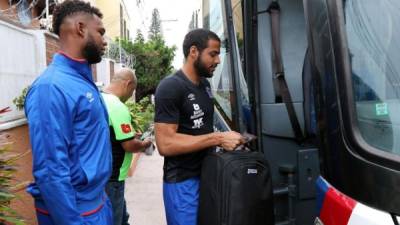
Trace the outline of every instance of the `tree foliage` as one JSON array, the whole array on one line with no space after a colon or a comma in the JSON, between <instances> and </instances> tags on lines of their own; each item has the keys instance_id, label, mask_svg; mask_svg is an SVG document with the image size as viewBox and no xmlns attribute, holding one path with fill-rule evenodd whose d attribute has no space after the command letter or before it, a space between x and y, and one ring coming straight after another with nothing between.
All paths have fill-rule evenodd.
<instances>
[{"instance_id":1,"label":"tree foliage","mask_svg":"<svg viewBox=\"0 0 400 225\"><path fill-rule=\"evenodd\" d=\"M136 93L136 99L138 101L144 97L154 93L159 81L166 76L172 73L173 69L172 64L175 54L176 46L171 47L167 46L165 42L161 36L145 41L141 32L139 32L134 42L127 40L122 40L121 44L127 53L135 56L135 64L131 67L135 70L138 82Z\"/></svg>"},{"instance_id":2,"label":"tree foliage","mask_svg":"<svg viewBox=\"0 0 400 225\"><path fill-rule=\"evenodd\" d=\"M136 43L144 43L145 41L145 39L141 30L139 29L138 28L137 33L135 40Z\"/></svg>"},{"instance_id":3,"label":"tree foliage","mask_svg":"<svg viewBox=\"0 0 400 225\"><path fill-rule=\"evenodd\" d=\"M141 132L142 133L148 130L153 122L154 118L154 104L152 104L149 97L144 97L139 101L137 102L129 101L125 103L129 110L131 114L132 121L131 122L135 131L137 132Z\"/></svg>"},{"instance_id":4,"label":"tree foliage","mask_svg":"<svg viewBox=\"0 0 400 225\"><path fill-rule=\"evenodd\" d=\"M154 10L153 8L151 24L149 30L149 36L148 36L150 40L154 40L163 37L162 32L161 24L161 20L159 12L157 8L155 8Z\"/></svg>"},{"instance_id":5,"label":"tree foliage","mask_svg":"<svg viewBox=\"0 0 400 225\"><path fill-rule=\"evenodd\" d=\"M138 101L144 97L154 93L157 86L160 80L173 72L172 62L175 56L176 46L169 47L166 44L162 34L161 21L159 12L157 8L154 8L152 15L152 20L150 28L149 26L148 40L145 40L143 33L139 30L137 31L137 35L134 42L128 40L116 40L117 44L120 41L124 53L128 59L133 58L129 61L128 66L135 70L138 81L136 93L136 100ZM120 56L115 54L110 54L110 57L118 61Z\"/></svg>"}]
</instances>

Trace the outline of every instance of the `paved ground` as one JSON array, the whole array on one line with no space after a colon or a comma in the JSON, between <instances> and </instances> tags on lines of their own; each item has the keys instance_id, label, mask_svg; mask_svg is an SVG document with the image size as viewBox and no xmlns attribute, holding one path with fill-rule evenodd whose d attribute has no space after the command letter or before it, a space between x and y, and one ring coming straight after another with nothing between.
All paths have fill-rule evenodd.
<instances>
[{"instance_id":1,"label":"paved ground","mask_svg":"<svg viewBox=\"0 0 400 225\"><path fill-rule=\"evenodd\" d=\"M162 194L162 175L163 159L156 150L151 157L144 154L140 156L136 169L132 177L128 178L126 181L126 192L125 194L127 202L128 211L131 215L130 220L130 225L166 225Z\"/></svg>"}]
</instances>

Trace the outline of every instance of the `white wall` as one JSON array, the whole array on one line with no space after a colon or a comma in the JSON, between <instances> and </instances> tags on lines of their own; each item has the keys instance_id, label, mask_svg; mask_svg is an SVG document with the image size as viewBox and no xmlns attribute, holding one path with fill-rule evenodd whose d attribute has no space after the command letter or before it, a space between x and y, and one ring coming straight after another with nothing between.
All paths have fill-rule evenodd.
<instances>
[{"instance_id":1,"label":"white wall","mask_svg":"<svg viewBox=\"0 0 400 225\"><path fill-rule=\"evenodd\" d=\"M124 65L120 63L114 63L114 71L115 73L122 69L123 67L124 69Z\"/></svg>"},{"instance_id":2,"label":"white wall","mask_svg":"<svg viewBox=\"0 0 400 225\"><path fill-rule=\"evenodd\" d=\"M97 82L101 83L105 86L107 86L110 82L110 74L109 63L109 59L107 59L103 58L103 59L100 63L96 64Z\"/></svg>"},{"instance_id":3,"label":"white wall","mask_svg":"<svg viewBox=\"0 0 400 225\"><path fill-rule=\"evenodd\" d=\"M0 109L7 107L11 107L11 112L4 114L0 117L0 130L8 129L22 124L26 121L23 111L18 111L12 101L16 97L20 96L22 90L33 82L43 71L46 67L46 52L45 31L37 30L28 30L21 28L0 20ZM110 82L110 59L103 59L101 63L97 64L97 80L107 86ZM114 71L117 72L123 65L114 62Z\"/></svg>"},{"instance_id":4,"label":"white wall","mask_svg":"<svg viewBox=\"0 0 400 225\"><path fill-rule=\"evenodd\" d=\"M119 63L117 63L113 60L108 58L103 58L101 62L97 64L96 63L97 82L102 84L105 86L109 85L110 83L111 74L110 73L111 70L110 65L110 61L113 61L114 68L113 69L115 74L117 72L124 67L124 65Z\"/></svg>"},{"instance_id":5,"label":"white wall","mask_svg":"<svg viewBox=\"0 0 400 225\"><path fill-rule=\"evenodd\" d=\"M0 121L0 129L5 126L5 122L14 121L24 117L24 113L17 110L12 102L15 97L19 96L24 88L32 83L33 80L42 72L46 65L45 41L43 31L31 31L23 29L0 20L0 104L0 108L11 107L12 111L1 116Z\"/></svg>"}]
</instances>

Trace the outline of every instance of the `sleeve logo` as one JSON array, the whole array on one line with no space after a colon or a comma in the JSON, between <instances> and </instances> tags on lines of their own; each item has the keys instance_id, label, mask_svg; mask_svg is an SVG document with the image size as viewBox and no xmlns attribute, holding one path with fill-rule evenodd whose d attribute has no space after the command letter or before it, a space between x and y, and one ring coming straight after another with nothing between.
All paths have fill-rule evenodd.
<instances>
[{"instance_id":1,"label":"sleeve logo","mask_svg":"<svg viewBox=\"0 0 400 225\"><path fill-rule=\"evenodd\" d=\"M123 133L130 133L132 131L131 128L130 124L121 124L121 129Z\"/></svg>"}]
</instances>

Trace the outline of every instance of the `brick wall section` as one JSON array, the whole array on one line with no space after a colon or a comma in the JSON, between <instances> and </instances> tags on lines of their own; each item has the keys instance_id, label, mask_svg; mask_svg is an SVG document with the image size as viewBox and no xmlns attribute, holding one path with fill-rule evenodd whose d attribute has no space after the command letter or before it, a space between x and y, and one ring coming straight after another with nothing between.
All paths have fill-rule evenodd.
<instances>
[{"instance_id":1,"label":"brick wall section","mask_svg":"<svg viewBox=\"0 0 400 225\"><path fill-rule=\"evenodd\" d=\"M4 10L8 8L9 8L9 4L8 0L0 0L0 10Z\"/></svg>"},{"instance_id":2,"label":"brick wall section","mask_svg":"<svg viewBox=\"0 0 400 225\"><path fill-rule=\"evenodd\" d=\"M17 16L13 10L14 9L10 9L10 11L7 10L6 12L0 14L0 20L8 23L23 29L26 29L27 27L22 25L19 21L18 17Z\"/></svg>"},{"instance_id":3,"label":"brick wall section","mask_svg":"<svg viewBox=\"0 0 400 225\"><path fill-rule=\"evenodd\" d=\"M17 170L15 175L17 182L27 182L33 180L32 173L32 159L30 143L29 138L28 127L29 126L25 125L5 131L5 133L11 135L9 141L13 143L11 149L12 153L17 154L28 153L16 161ZM11 202L11 207L16 210L19 215L23 217L27 224L32 225L37 225L36 216L33 202L33 198L23 189L16 193L19 197Z\"/></svg>"},{"instance_id":4,"label":"brick wall section","mask_svg":"<svg viewBox=\"0 0 400 225\"><path fill-rule=\"evenodd\" d=\"M40 27L40 23L38 19L32 20L30 25L25 26L21 24L18 17L17 10L16 6L14 5L10 7L8 1L9 0L0 0L0 10L4 10L0 15L0 19L7 20L13 24L19 26L23 28L28 28L39 29ZM35 7L31 9L32 15L35 19L37 17L39 12L38 13ZM33 1L31 0L27 1L30 3Z\"/></svg>"},{"instance_id":5,"label":"brick wall section","mask_svg":"<svg viewBox=\"0 0 400 225\"><path fill-rule=\"evenodd\" d=\"M13 21L14 22L19 23L19 19L17 13L16 8L17 7L13 6L10 8L6 9L6 11L3 11L1 15L6 18Z\"/></svg>"},{"instance_id":6,"label":"brick wall section","mask_svg":"<svg viewBox=\"0 0 400 225\"><path fill-rule=\"evenodd\" d=\"M59 42L59 38L55 35L50 33L45 33L46 47L46 61L48 66L51 62L54 54L58 51L59 51L60 46Z\"/></svg>"}]
</instances>

